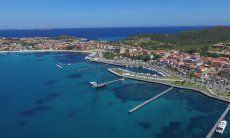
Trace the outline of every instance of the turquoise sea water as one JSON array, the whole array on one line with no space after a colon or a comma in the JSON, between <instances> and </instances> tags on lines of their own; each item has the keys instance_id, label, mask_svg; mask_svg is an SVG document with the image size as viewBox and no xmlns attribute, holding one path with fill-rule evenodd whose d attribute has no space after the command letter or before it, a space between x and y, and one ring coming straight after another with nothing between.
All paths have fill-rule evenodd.
<instances>
[{"instance_id":1,"label":"turquoise sea water","mask_svg":"<svg viewBox=\"0 0 230 138\"><path fill-rule=\"evenodd\" d=\"M102 64L88 62L84 60L85 55L81 54L65 53L36 53L34 54L0 54L0 138L130 138L128 137L137 138L204 138L216 121L225 109L227 104L207 97L201 94L192 91L175 88L170 92L136 112L128 115L128 111L135 106L168 88L168 86L131 80L127 80L109 85L108 87L101 89L93 89L88 83L95 80L102 82L119 78L107 71L108 66L102 66L93 70L77 71L83 68L97 66ZM230 137L230 125L227 126L224 135L214 136L220 138L226 138ZM65 66L62 70L56 67L56 63L75 63L70 66ZM225 118L230 121L230 114Z\"/></svg>"}]
</instances>

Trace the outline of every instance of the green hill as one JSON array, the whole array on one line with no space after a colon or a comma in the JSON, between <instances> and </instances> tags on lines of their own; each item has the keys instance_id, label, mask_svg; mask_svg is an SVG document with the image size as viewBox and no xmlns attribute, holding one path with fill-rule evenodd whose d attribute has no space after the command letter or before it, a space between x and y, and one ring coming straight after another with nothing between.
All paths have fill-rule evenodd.
<instances>
[{"instance_id":1,"label":"green hill","mask_svg":"<svg viewBox=\"0 0 230 138\"><path fill-rule=\"evenodd\" d=\"M129 40L146 39L150 39L153 41L157 41L165 43L169 43L177 45L192 45L207 44L211 44L230 40L230 27L214 27L203 30L199 30L193 31L193 30L180 33L167 35L168 34L156 34L142 35L132 36L128 38Z\"/></svg>"},{"instance_id":2,"label":"green hill","mask_svg":"<svg viewBox=\"0 0 230 138\"><path fill-rule=\"evenodd\" d=\"M118 43L120 43L126 44L124 45L137 46L142 47L146 49L175 49L180 51L189 52L198 52L210 50L215 50L213 49L212 48L213 44L215 44L221 42L230 42L230 27L225 27L219 26L221 27L211 27L207 29L201 30L197 30L185 31L180 33L174 34L147 34L131 36L128 38Z\"/></svg>"}]
</instances>

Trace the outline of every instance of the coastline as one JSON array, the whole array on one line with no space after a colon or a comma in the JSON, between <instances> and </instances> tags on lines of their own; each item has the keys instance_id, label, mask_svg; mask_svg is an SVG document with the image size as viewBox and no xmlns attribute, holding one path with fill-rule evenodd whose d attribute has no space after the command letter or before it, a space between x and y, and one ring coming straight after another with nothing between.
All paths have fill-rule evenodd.
<instances>
[{"instance_id":1,"label":"coastline","mask_svg":"<svg viewBox=\"0 0 230 138\"><path fill-rule=\"evenodd\" d=\"M118 76L127 78L135 80L148 82L162 84L166 85L171 86L182 89L192 90L196 92L198 92L204 95L209 97L210 98L218 100L225 102L230 103L230 99L222 96L220 96L212 92L209 92L193 88L185 87L171 84L163 82L156 81L143 79L131 77L130 75L130 77L126 77L120 74L110 70L108 70L112 73ZM114 65L119 66L125 66L127 65L123 65L116 63L109 62L98 60L89 59L90 61L95 62L101 63ZM157 70L155 71L161 72L161 71ZM162 70L162 74L163 73L166 73L164 72Z\"/></svg>"},{"instance_id":2,"label":"coastline","mask_svg":"<svg viewBox=\"0 0 230 138\"><path fill-rule=\"evenodd\" d=\"M120 74L116 72L111 69L108 69L110 72L118 76L130 79L141 81L153 83L156 83L165 85L170 86L181 89L192 90L196 92L200 93L210 98L225 102L230 103L230 99L228 98L227 98L213 94L210 93L205 91L193 88L185 87L176 85L163 82L156 81L152 80L150 80L139 78L134 77Z\"/></svg>"},{"instance_id":3,"label":"coastline","mask_svg":"<svg viewBox=\"0 0 230 138\"><path fill-rule=\"evenodd\" d=\"M161 84L170 86L182 89L192 90L196 92L198 92L207 96L210 98L218 100L225 102L230 103L230 99L222 96L220 96L212 92L208 89L211 92L208 92L194 88L185 87L176 85L163 82L156 81L152 80L148 80L139 78L137 78L130 76L125 76L118 73L110 69L108 69L110 72L118 76L126 78L135 80L148 82ZM20 51L0 51L0 54L15 53L31 53L48 52L63 52L80 53L93 54L96 52L92 50L91 51L87 51L69 50L22 50ZM122 65L118 63L107 62L105 61L98 60L94 60L90 58L86 58L92 62L96 62L101 63L114 65L119 66L125 66L127 65ZM157 70L154 71L156 71L165 74L165 72Z\"/></svg>"}]
</instances>

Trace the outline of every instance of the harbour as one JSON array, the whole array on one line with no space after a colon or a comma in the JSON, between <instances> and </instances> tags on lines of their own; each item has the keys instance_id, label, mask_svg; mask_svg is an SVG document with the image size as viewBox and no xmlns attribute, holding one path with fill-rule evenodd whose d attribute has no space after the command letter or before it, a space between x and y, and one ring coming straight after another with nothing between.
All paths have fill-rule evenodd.
<instances>
[{"instance_id":1,"label":"harbour","mask_svg":"<svg viewBox=\"0 0 230 138\"><path fill-rule=\"evenodd\" d=\"M175 87L166 94L160 95L161 100L152 101L137 110L131 114L127 114L131 107L139 105L141 101L146 101L168 89L170 87L159 84L133 80L125 78L121 83L113 83L104 89L93 89L88 82L94 80L97 76L93 70L81 71L80 73L77 69L94 67L96 63L87 62L78 64L65 69L60 70L56 67L56 63L69 63L69 53L59 56L51 54L46 54L42 56L34 54L30 55L7 55L1 56L0 63L1 67L0 71L4 72L5 68L9 68L8 72L2 74L2 78L9 78L5 80L0 79L2 86L2 91L0 95L0 108L2 112L0 116L0 120L2 124L7 124L1 130L0 136L9 138L20 137L27 137L23 135L28 133L28 128L32 128L31 135L47 138L50 136L58 137L59 136L64 137L63 132L68 133L70 137L89 137L92 135L99 137L113 136L118 137L126 132L125 136L134 138L143 137L147 138L151 136L152 138L163 137L169 137L174 138L181 137L205 137L214 120L226 109L226 103L212 99L198 93L195 93L191 90L179 89ZM97 68L97 72L103 72L103 78L96 79L102 82L108 82L113 80L120 79L105 68ZM85 130L91 130L93 125L97 125L96 132L85 133ZM228 138L229 132L227 127L224 133L220 138ZM41 131L45 131L52 128L52 131L45 133L35 133ZM146 107L145 113L138 110ZM225 118L229 122L228 113ZM13 87L8 87L13 84L18 84ZM52 119L52 124L46 122L50 122L50 116ZM3 62L3 59L7 59L7 63ZM103 118L103 125L101 125L101 118ZM103 131L106 130L106 133L97 133ZM167 136L165 131L170 132ZM73 131L73 128L80 131ZM9 110L13 114L8 114ZM12 126L9 130L7 126ZM22 82L20 78L24 78ZM36 83L32 81L36 79ZM19 92L23 90L23 94ZM86 124L83 127L82 123ZM40 65L38 69L37 65Z\"/></svg>"}]
</instances>

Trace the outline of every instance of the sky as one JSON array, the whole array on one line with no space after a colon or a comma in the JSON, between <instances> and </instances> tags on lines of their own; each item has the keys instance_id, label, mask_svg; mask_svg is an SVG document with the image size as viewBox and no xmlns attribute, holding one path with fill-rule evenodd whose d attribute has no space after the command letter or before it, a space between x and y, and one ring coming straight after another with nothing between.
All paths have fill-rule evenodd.
<instances>
[{"instance_id":1,"label":"sky","mask_svg":"<svg viewBox=\"0 0 230 138\"><path fill-rule=\"evenodd\" d=\"M230 0L0 0L0 29L28 29L51 28L84 28L107 27L132 27L177 26L207 26L226 25L230 25Z\"/></svg>"}]
</instances>

